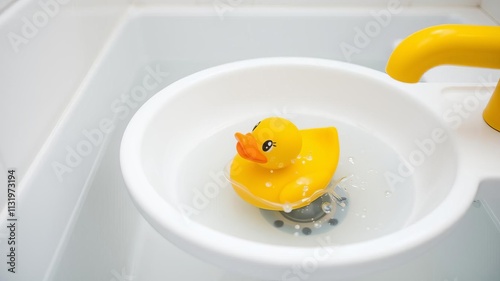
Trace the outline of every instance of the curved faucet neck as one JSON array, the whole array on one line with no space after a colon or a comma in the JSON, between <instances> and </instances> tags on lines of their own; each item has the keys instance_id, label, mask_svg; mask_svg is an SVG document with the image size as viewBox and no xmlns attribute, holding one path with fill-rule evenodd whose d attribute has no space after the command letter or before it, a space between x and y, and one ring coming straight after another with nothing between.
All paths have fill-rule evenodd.
<instances>
[{"instance_id":1,"label":"curved faucet neck","mask_svg":"<svg viewBox=\"0 0 500 281\"><path fill-rule=\"evenodd\" d=\"M389 75L398 81L413 83L418 82L424 73L435 66L444 65L454 65L493 68L500 68L500 26L481 26L452 24L429 27L412 34L400 43L393 52L387 64L386 70Z\"/></svg>"},{"instance_id":2,"label":"curved faucet neck","mask_svg":"<svg viewBox=\"0 0 500 281\"><path fill-rule=\"evenodd\" d=\"M424 73L435 66L444 65L454 65L493 68L500 68L500 26L482 26L449 24L435 26L424 29L412 34L401 42L392 53L387 64L386 71L393 78L402 82L415 83L419 81ZM489 126L500 132L500 80L483 114L483 118Z\"/></svg>"}]
</instances>

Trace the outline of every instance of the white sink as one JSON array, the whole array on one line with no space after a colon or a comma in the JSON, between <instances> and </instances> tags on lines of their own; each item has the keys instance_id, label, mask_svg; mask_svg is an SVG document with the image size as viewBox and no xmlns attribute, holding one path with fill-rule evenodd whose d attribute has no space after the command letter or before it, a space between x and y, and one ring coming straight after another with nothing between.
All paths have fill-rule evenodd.
<instances>
[{"instance_id":1,"label":"white sink","mask_svg":"<svg viewBox=\"0 0 500 281\"><path fill-rule=\"evenodd\" d=\"M347 60L339 47L342 42L353 45L358 28L364 29L367 24L375 20L373 15L387 8L385 3L363 7L324 6L322 1L288 1L292 6L259 5L256 1L193 1L185 6L146 0L129 6L124 0L121 5L75 1L60 6L60 12L15 52L7 36L1 43L4 48L1 88L8 98L0 111L6 116L0 126L3 132L14 132L1 139L0 168L17 168L20 177L19 214L21 227L17 233L20 245L17 249L20 270L14 275L6 270L0 271L0 280L227 280L250 280L249 277L210 264L179 249L146 222L131 201L119 166L119 147L126 124L140 106L163 87L199 70L233 61L262 57L288 56L315 57L338 61ZM443 68L426 73L424 80L433 82L405 86L393 100L414 104L408 94L424 103L423 116L436 125L436 116L454 117L451 124L445 119L445 125L453 129L450 139L456 139L457 154L451 149L439 153L460 160L451 166L441 166L446 173L433 178L449 188L454 172L478 177L470 192L476 189L481 179L499 178L500 139L482 120L480 112L467 112L468 118L462 118L453 106L485 86L472 82L496 83L499 75L494 72L484 74L474 69L460 69L458 73ZM494 231L486 207L498 208L498 201L489 200L480 210L472 207L449 237L429 247L418 247L418 243L429 240L425 236L414 244L423 255L414 259L401 259L399 267L390 262L365 266L366 273L377 268L383 271L361 275L361 280L401 280L402 275L412 281L481 280L481 276L500 277L494 254L500 252L500 236ZM431 25L448 23L497 24L489 15L485 0L483 7L449 6L407 6L365 46L348 58L353 62L382 71L395 43L412 32ZM223 127L214 128L213 135L233 128L244 131L259 118L269 114L278 114L297 119L306 115L300 126L312 126L332 122L342 128L354 128L347 118L315 116L290 105L286 107L249 114ZM20 33L30 22L41 20L47 12L38 2L18 1L2 13L0 27L5 34ZM423 208L419 215L417 195L411 193L407 212L415 211L413 216L403 212L392 228L378 229L380 245L386 238L408 230L406 223L415 222L415 227L427 220L426 214L437 214L441 206ZM377 132L379 123L365 116L363 122L372 122L375 127L359 127L358 133L382 144L396 144L390 149L406 160L413 148L398 145L399 135L392 140ZM357 237L331 236L333 243L344 244L363 253L375 238L368 232L356 231ZM304 241L300 249L304 256L293 268L286 267L297 255L285 261L283 274L298 267L304 275L302 262L309 262L318 246L313 240L322 235L315 235ZM191 217L192 225L218 234L235 229L213 224L220 220L204 221L198 217ZM73 151L87 147L89 133L100 129L104 136L100 142L94 140L91 153L75 158ZM481 186L491 186L485 198L490 199L499 193L498 185L485 182ZM415 186L425 186L419 182L428 171L420 170L410 178ZM323 261L322 268L307 274L308 280L317 279L327 271ZM222 2L243 5L228 7L220 16L214 6ZM7 233L5 228L0 234L0 247L7 249ZM290 240L278 241L274 235L268 238L274 244L281 243L280 250L290 244ZM395 245L388 256L392 261L403 247ZM232 189L226 188L218 198L232 199ZM271 227L259 216L252 217L252 223L261 222L263 227ZM115 126L111 132L101 129L108 120ZM355 260L355 252L343 254L344 261ZM351 164L343 155L340 172ZM0 206L5 206L7 193L0 193ZM436 196L435 205L442 201L451 193ZM264 243L252 235L245 243ZM341 114L363 118L359 113L348 111ZM197 143L189 141L184 148L186 152ZM448 227L439 225L430 237ZM369 190L360 190L349 195L368 194ZM235 239L245 234L232 232L229 236ZM419 141L431 135L427 132L421 132ZM54 164L65 165L67 169L54 169ZM411 142L416 132L409 132L407 138ZM365 215L375 218L372 208ZM391 90L400 86L392 84L387 86ZM488 244L485 236L497 242ZM140 89L146 89L146 95L141 95ZM394 208L390 203L382 207ZM4 211L0 216L6 220Z\"/></svg>"},{"instance_id":2,"label":"white sink","mask_svg":"<svg viewBox=\"0 0 500 281\"><path fill-rule=\"evenodd\" d=\"M306 58L269 58L238 62L215 67L189 76L165 88L148 101L134 116L126 129L121 146L121 165L126 184L136 207L155 229L177 246L207 261L227 269L268 279L285 278L293 266L314 267L315 277L347 278L389 266L420 253L423 247L438 238L463 216L475 196L477 178L465 172L455 142L455 136L435 114L405 92L402 86L384 74L367 68L335 61ZM343 222L331 230L306 237L278 231L263 218L259 210L238 198L225 180L222 172L235 153L233 132L249 130L259 119L278 114L288 118L301 128L336 126L340 133L341 161L334 178L351 177L343 185L349 195L350 207Z\"/></svg>"}]
</instances>

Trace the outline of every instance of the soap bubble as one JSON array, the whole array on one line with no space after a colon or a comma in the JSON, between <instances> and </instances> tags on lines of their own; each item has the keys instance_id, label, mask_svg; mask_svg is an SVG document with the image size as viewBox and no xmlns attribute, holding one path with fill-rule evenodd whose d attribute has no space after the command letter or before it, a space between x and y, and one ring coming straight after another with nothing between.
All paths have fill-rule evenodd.
<instances>
[{"instance_id":1,"label":"soap bubble","mask_svg":"<svg viewBox=\"0 0 500 281\"><path fill-rule=\"evenodd\" d=\"M356 214L359 216L363 219L365 219L367 216L367 210L368 209L364 208L362 209L360 214Z\"/></svg>"},{"instance_id":2,"label":"soap bubble","mask_svg":"<svg viewBox=\"0 0 500 281\"><path fill-rule=\"evenodd\" d=\"M284 204L283 207L283 211L286 213L290 213L292 210L292 208L290 204Z\"/></svg>"},{"instance_id":3,"label":"soap bubble","mask_svg":"<svg viewBox=\"0 0 500 281\"><path fill-rule=\"evenodd\" d=\"M354 158L352 157L348 157L348 161L353 165L355 164Z\"/></svg>"},{"instance_id":4,"label":"soap bubble","mask_svg":"<svg viewBox=\"0 0 500 281\"><path fill-rule=\"evenodd\" d=\"M323 212L328 213L330 213L332 210L332 206L330 202L324 202L321 206L321 207L323 211Z\"/></svg>"}]
</instances>

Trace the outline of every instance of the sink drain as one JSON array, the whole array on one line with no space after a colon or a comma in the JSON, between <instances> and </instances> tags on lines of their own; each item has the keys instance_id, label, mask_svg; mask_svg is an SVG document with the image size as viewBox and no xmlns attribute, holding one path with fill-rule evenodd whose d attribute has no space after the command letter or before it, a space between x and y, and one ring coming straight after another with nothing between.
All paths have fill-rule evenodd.
<instances>
[{"instance_id":1,"label":"sink drain","mask_svg":"<svg viewBox=\"0 0 500 281\"><path fill-rule=\"evenodd\" d=\"M337 185L334 190L335 194L331 193L326 193L319 197L310 204L306 206L288 212L265 210L261 209L261 213L266 220L276 228L288 233L295 235L308 235L322 233L330 230L341 222L346 216L348 209L348 203L347 194L344 189Z\"/></svg>"}]
</instances>

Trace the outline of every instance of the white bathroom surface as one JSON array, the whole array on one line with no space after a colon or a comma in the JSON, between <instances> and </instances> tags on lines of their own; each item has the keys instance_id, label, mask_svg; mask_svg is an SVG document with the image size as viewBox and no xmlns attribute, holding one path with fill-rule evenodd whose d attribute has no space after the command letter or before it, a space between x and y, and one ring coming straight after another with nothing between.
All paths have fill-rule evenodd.
<instances>
[{"instance_id":1,"label":"white bathroom surface","mask_svg":"<svg viewBox=\"0 0 500 281\"><path fill-rule=\"evenodd\" d=\"M0 271L0 280L61 280L144 281L169 280L254 280L248 277L224 271L188 255L163 238L139 215L126 190L119 165L119 147L126 125L137 109L157 91L188 74L222 63L251 58L275 56L305 56L347 61L382 70L395 44L410 33L427 26L445 23L467 23L496 24L478 8L439 8L431 10L404 8L391 14L387 24L362 45L355 43L357 30L376 20L373 14L380 14L381 9L323 9L287 10L247 8L234 5L224 10L153 7L131 8L95 63L31 170L24 182L24 205L19 211L25 225L18 235L23 244L19 251L19 273L13 276ZM413 280L418 281L500 280L500 223L496 216L500 200L490 200L500 186L500 180L482 184L477 201L445 240L428 249L423 249L421 255L413 260L405 261L398 267L384 270L355 280ZM461 69L459 80L430 73L424 80L445 84L494 82L499 73L492 71L478 73L471 69ZM314 272L307 272L298 265L298 269L290 268L292 273L284 275L283 280L314 280ZM352 45L357 50L348 56L342 46ZM47 216L59 222L47 229ZM273 114L285 113L287 108L278 108ZM84 143L91 147L82 155ZM70 167L64 171L60 165Z\"/></svg>"}]
</instances>

